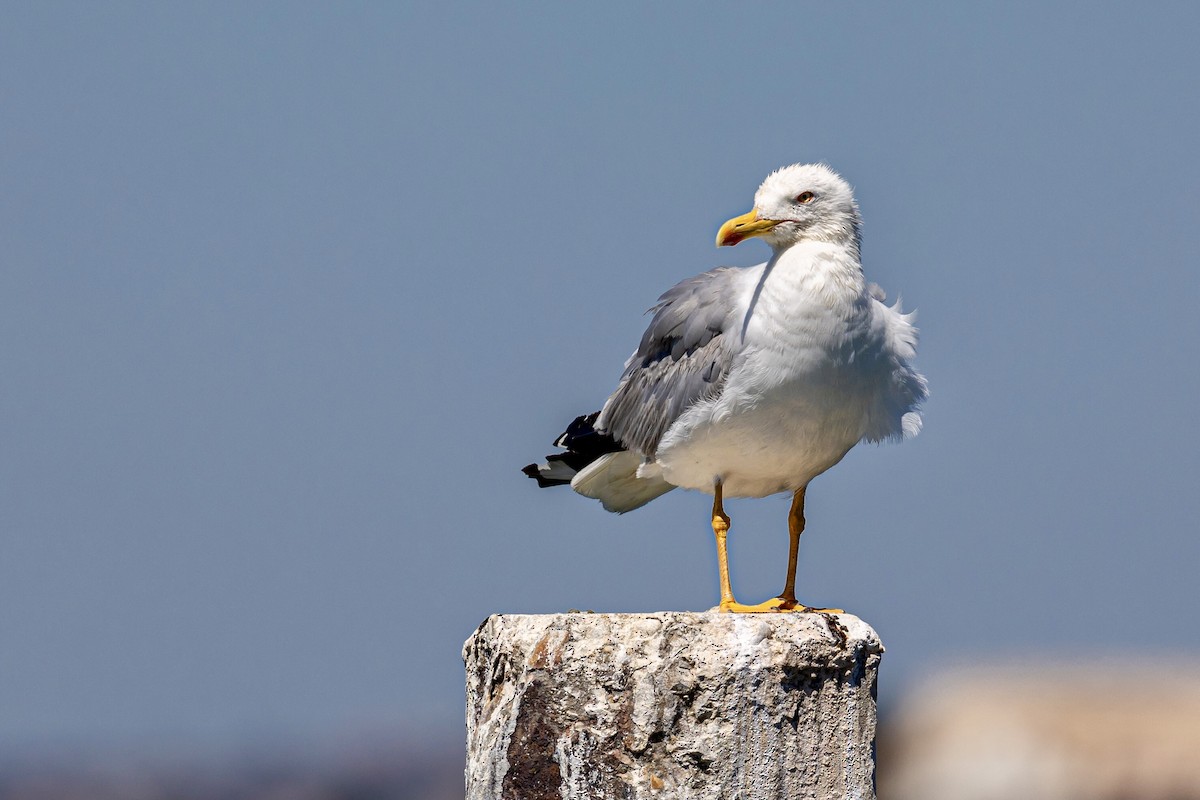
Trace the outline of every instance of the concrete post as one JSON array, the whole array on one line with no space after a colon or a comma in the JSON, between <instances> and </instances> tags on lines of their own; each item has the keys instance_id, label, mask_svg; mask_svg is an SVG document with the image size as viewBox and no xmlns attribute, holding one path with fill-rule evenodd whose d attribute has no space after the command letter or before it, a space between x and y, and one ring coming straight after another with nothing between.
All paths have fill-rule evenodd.
<instances>
[{"instance_id":1,"label":"concrete post","mask_svg":"<svg viewBox=\"0 0 1200 800\"><path fill-rule=\"evenodd\" d=\"M496 615L485 621L463 646L467 678L467 800L641 800L646 797L688 800L874 800L875 687L882 646L874 630L854 616L825 614L735 614L662 612L649 614Z\"/></svg>"}]
</instances>

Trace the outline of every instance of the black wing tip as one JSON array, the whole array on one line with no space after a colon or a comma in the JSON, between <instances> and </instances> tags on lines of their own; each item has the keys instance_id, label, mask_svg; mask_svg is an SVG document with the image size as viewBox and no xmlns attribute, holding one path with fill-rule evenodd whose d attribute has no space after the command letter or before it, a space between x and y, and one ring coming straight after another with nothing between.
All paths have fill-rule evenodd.
<instances>
[{"instance_id":1,"label":"black wing tip","mask_svg":"<svg viewBox=\"0 0 1200 800\"><path fill-rule=\"evenodd\" d=\"M555 447L565 448L566 452L549 455L545 464L530 464L521 469L528 478L536 480L540 488L571 484L570 478L548 477L547 473L553 469L556 475L564 475L564 469L554 469L555 462L561 462L569 469L571 474L576 474L593 462L609 453L621 451L625 448L611 436L597 431L594 426L600 415L599 411L576 417L562 434L554 442Z\"/></svg>"},{"instance_id":2,"label":"black wing tip","mask_svg":"<svg viewBox=\"0 0 1200 800\"><path fill-rule=\"evenodd\" d=\"M539 488L547 488L560 485L568 485L570 481L561 479L547 478L542 475L537 464L529 464L521 469L526 476L537 481Z\"/></svg>"},{"instance_id":3,"label":"black wing tip","mask_svg":"<svg viewBox=\"0 0 1200 800\"><path fill-rule=\"evenodd\" d=\"M594 425L600 415L599 411L578 416L568 425L566 429L553 443L555 447L569 448L581 437L597 435Z\"/></svg>"}]
</instances>

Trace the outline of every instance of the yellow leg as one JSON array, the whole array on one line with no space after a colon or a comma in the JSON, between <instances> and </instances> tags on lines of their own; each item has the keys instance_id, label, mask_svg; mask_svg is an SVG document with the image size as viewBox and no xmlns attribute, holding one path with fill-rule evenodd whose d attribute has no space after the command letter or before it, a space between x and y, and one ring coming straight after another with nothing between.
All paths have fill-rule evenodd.
<instances>
[{"instance_id":1,"label":"yellow leg","mask_svg":"<svg viewBox=\"0 0 1200 800\"><path fill-rule=\"evenodd\" d=\"M780 597L783 601L790 603L792 607L798 605L795 594L795 579L798 563L798 549L800 537L805 527L805 520L803 512L805 494L806 488L801 488L795 492L788 519L789 537L789 555L786 582L784 590Z\"/></svg>"},{"instance_id":2,"label":"yellow leg","mask_svg":"<svg viewBox=\"0 0 1200 800\"><path fill-rule=\"evenodd\" d=\"M798 562L798 552L799 540L805 526L805 520L803 512L805 493L805 487L795 492L788 519L789 537L789 548L788 569L784 589L780 596L756 605L746 605L734 602L731 591L727 600L725 591L728 586L724 533L718 534L718 541L720 564L722 575L722 600L719 610L744 613L783 612L790 611L798 612L843 613L841 609L807 607L798 602L795 595L795 578ZM720 502L720 487L718 483L717 500L714 506L714 531L716 527L716 511ZM726 524L724 528L728 529L728 518L725 516Z\"/></svg>"},{"instance_id":3,"label":"yellow leg","mask_svg":"<svg viewBox=\"0 0 1200 800\"><path fill-rule=\"evenodd\" d=\"M712 525L716 539L717 547L721 598L720 609L727 610L727 606L735 604L728 572L727 548L726 539L730 524L730 519L724 511L722 501L723 489L721 481L716 481L714 489L714 500L712 514Z\"/></svg>"}]
</instances>

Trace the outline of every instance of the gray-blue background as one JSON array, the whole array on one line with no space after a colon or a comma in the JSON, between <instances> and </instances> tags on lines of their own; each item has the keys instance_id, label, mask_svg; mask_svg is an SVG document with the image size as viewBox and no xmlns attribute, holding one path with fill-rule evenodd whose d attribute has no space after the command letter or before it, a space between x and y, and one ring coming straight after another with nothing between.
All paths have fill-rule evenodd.
<instances>
[{"instance_id":1,"label":"gray-blue background","mask_svg":"<svg viewBox=\"0 0 1200 800\"><path fill-rule=\"evenodd\" d=\"M539 492L520 473L575 414L599 408L641 331L643 310L674 281L718 264L753 264L767 255L760 241L718 252L711 243L720 222L747 209L760 178L786 162L826 160L855 184L866 221L864 258L869 277L920 311L922 367L933 385L923 435L904 446L860 447L812 486L799 583L802 600L843 606L874 624L889 647L881 688L885 701L943 660L1026 653L1200 652L1197 434L1200 178L1195 5L1082 3L639 5L112 4L4 3L0 65L0 747L175 741L220 747L384 729L452 734L461 728L461 641L490 612L705 609L717 601L707 497L677 492L622 518L566 491ZM787 498L731 502L734 587L749 601L775 594L782 579Z\"/></svg>"}]
</instances>

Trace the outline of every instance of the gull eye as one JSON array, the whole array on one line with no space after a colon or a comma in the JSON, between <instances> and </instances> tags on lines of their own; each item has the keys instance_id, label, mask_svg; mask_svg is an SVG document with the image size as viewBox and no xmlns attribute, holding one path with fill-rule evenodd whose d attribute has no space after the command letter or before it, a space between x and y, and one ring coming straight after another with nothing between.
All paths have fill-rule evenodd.
<instances>
[{"instance_id":1,"label":"gull eye","mask_svg":"<svg viewBox=\"0 0 1200 800\"><path fill-rule=\"evenodd\" d=\"M809 191L806 191L796 196L795 201L800 204L806 204L812 201L815 196L813 192Z\"/></svg>"}]
</instances>

